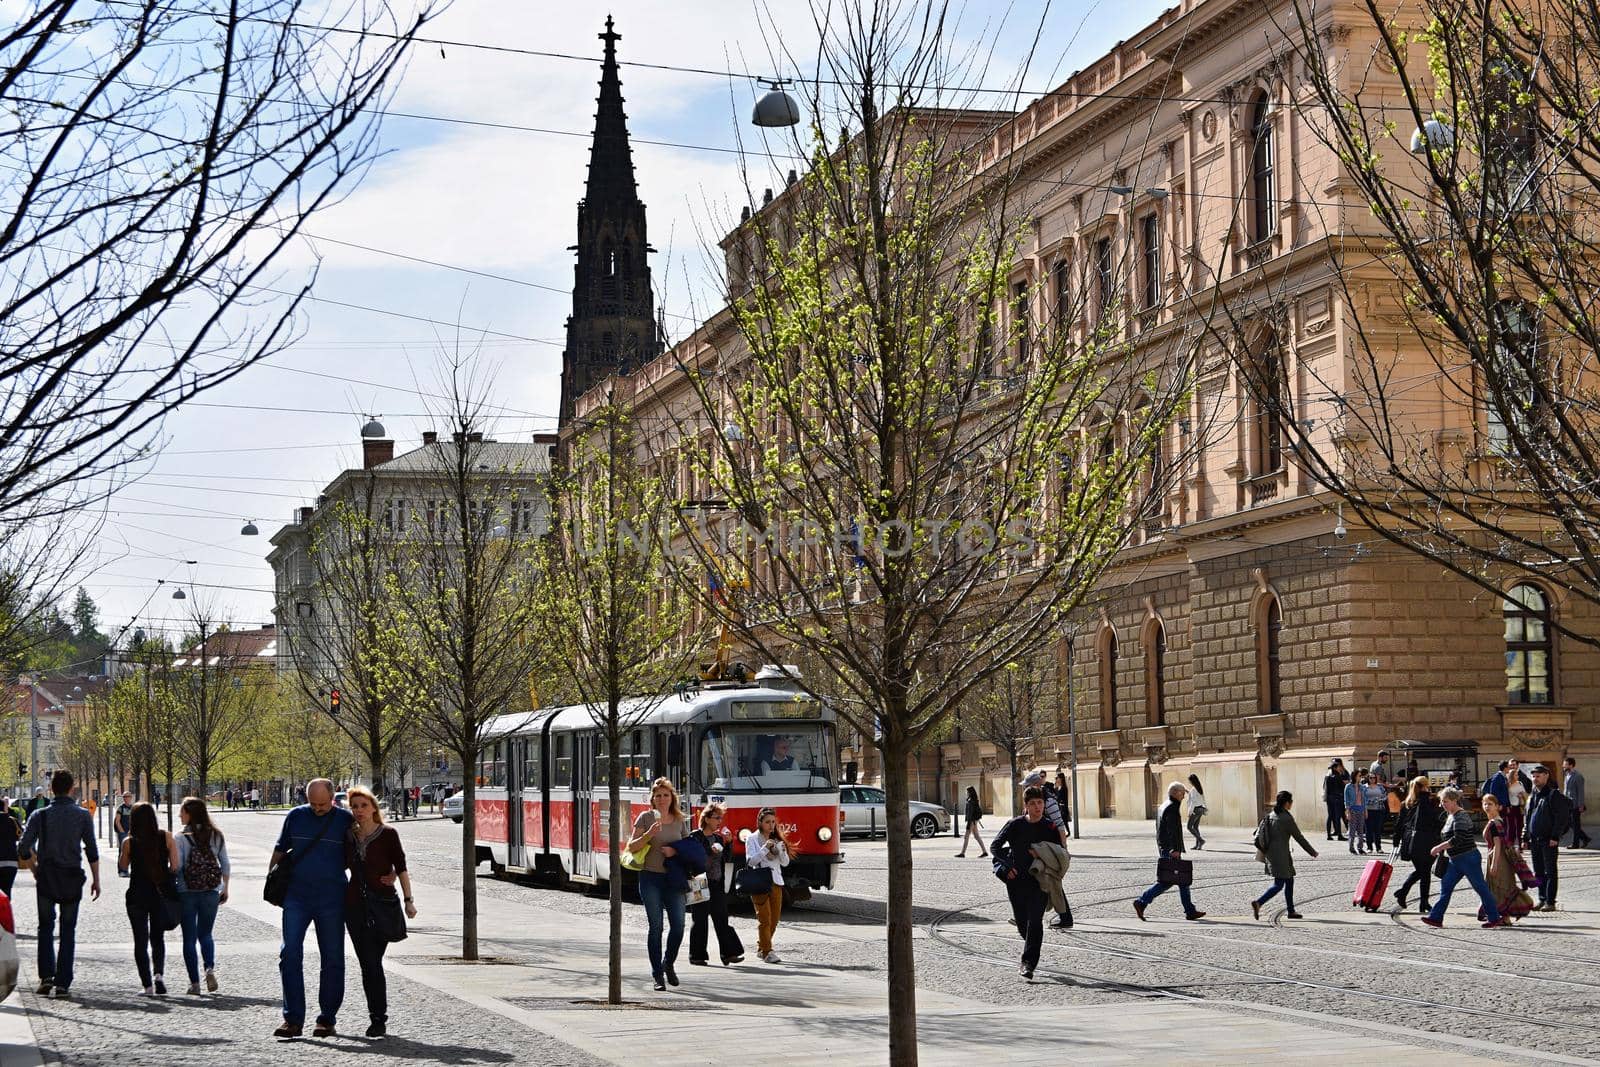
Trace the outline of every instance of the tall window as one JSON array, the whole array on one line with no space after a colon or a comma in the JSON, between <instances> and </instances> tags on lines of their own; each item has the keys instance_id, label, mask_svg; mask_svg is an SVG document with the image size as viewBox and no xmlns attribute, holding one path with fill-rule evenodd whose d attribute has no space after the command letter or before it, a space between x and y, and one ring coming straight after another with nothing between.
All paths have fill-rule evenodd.
<instances>
[{"instance_id":1,"label":"tall window","mask_svg":"<svg viewBox=\"0 0 1600 1067\"><path fill-rule=\"evenodd\" d=\"M1012 323L1015 334L1015 357L1019 368L1025 364L1028 358L1031 342L1032 325L1029 303L1029 287L1026 281L1015 283L1012 288Z\"/></svg>"},{"instance_id":2,"label":"tall window","mask_svg":"<svg viewBox=\"0 0 1600 1067\"><path fill-rule=\"evenodd\" d=\"M1064 340L1071 318L1070 261L1064 256L1055 262L1053 269L1054 304L1055 308L1054 315L1058 340Z\"/></svg>"},{"instance_id":3,"label":"tall window","mask_svg":"<svg viewBox=\"0 0 1600 1067\"><path fill-rule=\"evenodd\" d=\"M1250 390L1253 408L1251 452L1252 474L1258 476L1277 472L1283 468L1284 416L1288 400L1282 347L1276 334L1269 334L1250 363Z\"/></svg>"},{"instance_id":4,"label":"tall window","mask_svg":"<svg viewBox=\"0 0 1600 1067\"><path fill-rule=\"evenodd\" d=\"M1094 269L1096 281L1096 321L1097 325L1104 321L1111 309L1114 298L1114 274L1112 244L1110 237L1103 237L1094 243Z\"/></svg>"},{"instance_id":5,"label":"tall window","mask_svg":"<svg viewBox=\"0 0 1600 1067\"><path fill-rule=\"evenodd\" d=\"M1164 626L1158 618L1152 618L1147 626L1145 638L1146 685L1149 725L1154 726L1165 725L1165 669L1166 639Z\"/></svg>"},{"instance_id":6,"label":"tall window","mask_svg":"<svg viewBox=\"0 0 1600 1067\"><path fill-rule=\"evenodd\" d=\"M1147 309L1157 307L1161 298L1161 257L1159 219L1155 212L1143 217L1140 221L1143 307Z\"/></svg>"},{"instance_id":7,"label":"tall window","mask_svg":"<svg viewBox=\"0 0 1600 1067\"><path fill-rule=\"evenodd\" d=\"M1485 412L1488 444L1491 451L1503 455L1511 450L1511 426L1525 439L1533 428L1538 396L1536 377L1540 372L1537 330L1532 313L1522 302L1507 300L1496 305L1494 327L1496 334L1491 347L1490 364L1483 369L1484 384L1483 401Z\"/></svg>"},{"instance_id":8,"label":"tall window","mask_svg":"<svg viewBox=\"0 0 1600 1067\"><path fill-rule=\"evenodd\" d=\"M1552 681L1553 651L1550 604L1544 590L1530 583L1522 583L1511 589L1503 603L1506 673L1506 703L1514 705L1548 705L1554 702Z\"/></svg>"},{"instance_id":9,"label":"tall window","mask_svg":"<svg viewBox=\"0 0 1600 1067\"><path fill-rule=\"evenodd\" d=\"M1118 643L1114 628L1106 626L1101 639L1100 656L1101 730L1118 729L1117 683L1117 672Z\"/></svg>"},{"instance_id":10,"label":"tall window","mask_svg":"<svg viewBox=\"0 0 1600 1067\"><path fill-rule=\"evenodd\" d=\"M1276 596L1272 594L1260 608L1257 635L1258 710L1262 714L1281 713L1281 641L1282 619L1281 608Z\"/></svg>"},{"instance_id":11,"label":"tall window","mask_svg":"<svg viewBox=\"0 0 1600 1067\"><path fill-rule=\"evenodd\" d=\"M1540 126L1538 104L1528 88L1531 78L1527 68L1515 58L1503 56L1490 59L1484 70L1483 106L1487 120L1483 125L1483 156L1488 188L1498 203L1508 207L1526 207L1533 194L1533 177Z\"/></svg>"},{"instance_id":12,"label":"tall window","mask_svg":"<svg viewBox=\"0 0 1600 1067\"><path fill-rule=\"evenodd\" d=\"M1257 98L1252 110L1251 135L1251 154L1249 171L1252 226L1251 235L1252 241L1263 241L1275 233L1274 210L1276 198L1274 129L1270 98L1263 92Z\"/></svg>"}]
</instances>

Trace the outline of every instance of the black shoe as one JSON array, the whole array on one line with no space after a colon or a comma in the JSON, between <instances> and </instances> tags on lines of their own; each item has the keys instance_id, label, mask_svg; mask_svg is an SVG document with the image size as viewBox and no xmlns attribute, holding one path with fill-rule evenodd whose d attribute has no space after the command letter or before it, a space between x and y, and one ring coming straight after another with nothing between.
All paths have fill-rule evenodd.
<instances>
[{"instance_id":1,"label":"black shoe","mask_svg":"<svg viewBox=\"0 0 1600 1067\"><path fill-rule=\"evenodd\" d=\"M53 998L57 1000L70 1000L72 996L68 988L56 986L53 991Z\"/></svg>"},{"instance_id":2,"label":"black shoe","mask_svg":"<svg viewBox=\"0 0 1600 1067\"><path fill-rule=\"evenodd\" d=\"M743 962L745 958L743 954L739 954L733 956L727 957L722 960L723 965L726 966Z\"/></svg>"},{"instance_id":3,"label":"black shoe","mask_svg":"<svg viewBox=\"0 0 1600 1067\"><path fill-rule=\"evenodd\" d=\"M1336 839L1342 841L1346 840L1345 835L1339 834Z\"/></svg>"},{"instance_id":4,"label":"black shoe","mask_svg":"<svg viewBox=\"0 0 1600 1067\"><path fill-rule=\"evenodd\" d=\"M51 994L53 987L53 979L48 978L40 980L35 991L37 995L47 997Z\"/></svg>"},{"instance_id":5,"label":"black shoe","mask_svg":"<svg viewBox=\"0 0 1600 1067\"><path fill-rule=\"evenodd\" d=\"M371 1023L364 1033L368 1038L380 1038L386 1036L386 1023L377 1021Z\"/></svg>"},{"instance_id":6,"label":"black shoe","mask_svg":"<svg viewBox=\"0 0 1600 1067\"><path fill-rule=\"evenodd\" d=\"M167 989L163 979L159 977L154 979L153 987L155 995L159 996L163 996L167 995Z\"/></svg>"},{"instance_id":7,"label":"black shoe","mask_svg":"<svg viewBox=\"0 0 1600 1067\"><path fill-rule=\"evenodd\" d=\"M1145 921L1145 911L1147 906L1142 900L1135 900L1132 904L1138 920Z\"/></svg>"},{"instance_id":8,"label":"black shoe","mask_svg":"<svg viewBox=\"0 0 1600 1067\"><path fill-rule=\"evenodd\" d=\"M1261 902L1252 900L1251 902L1251 906L1255 920L1259 921L1260 917Z\"/></svg>"},{"instance_id":9,"label":"black shoe","mask_svg":"<svg viewBox=\"0 0 1600 1067\"><path fill-rule=\"evenodd\" d=\"M694 966L709 966L709 959L698 959L690 958L689 963Z\"/></svg>"},{"instance_id":10,"label":"black shoe","mask_svg":"<svg viewBox=\"0 0 1600 1067\"><path fill-rule=\"evenodd\" d=\"M658 991L666 991L666 986L664 976L658 973L654 977L654 988Z\"/></svg>"},{"instance_id":11,"label":"black shoe","mask_svg":"<svg viewBox=\"0 0 1600 1067\"><path fill-rule=\"evenodd\" d=\"M1286 914L1286 918L1296 920L1303 919L1303 915L1294 911L1288 911Z\"/></svg>"},{"instance_id":12,"label":"black shoe","mask_svg":"<svg viewBox=\"0 0 1600 1067\"><path fill-rule=\"evenodd\" d=\"M676 987L680 984L674 968L669 965L664 971L667 982L672 986Z\"/></svg>"},{"instance_id":13,"label":"black shoe","mask_svg":"<svg viewBox=\"0 0 1600 1067\"><path fill-rule=\"evenodd\" d=\"M1019 972L1024 979L1032 981L1034 973L1034 967L1025 962L1019 963Z\"/></svg>"}]
</instances>

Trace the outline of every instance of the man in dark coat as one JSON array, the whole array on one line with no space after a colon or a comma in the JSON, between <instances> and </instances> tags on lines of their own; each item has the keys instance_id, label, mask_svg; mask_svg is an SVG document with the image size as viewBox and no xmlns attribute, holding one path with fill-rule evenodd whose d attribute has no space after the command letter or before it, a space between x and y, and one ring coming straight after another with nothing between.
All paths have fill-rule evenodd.
<instances>
[{"instance_id":1,"label":"man in dark coat","mask_svg":"<svg viewBox=\"0 0 1600 1067\"><path fill-rule=\"evenodd\" d=\"M1529 811L1526 823L1525 838L1535 876L1539 879L1537 911L1555 911L1558 880L1559 841L1571 825L1570 802L1555 784L1552 773L1542 764L1536 764L1532 769L1533 790L1529 799Z\"/></svg>"},{"instance_id":2,"label":"man in dark coat","mask_svg":"<svg viewBox=\"0 0 1600 1067\"><path fill-rule=\"evenodd\" d=\"M1344 789L1350 778L1342 763L1342 759L1335 758L1330 763L1328 772L1324 779L1324 794L1327 811L1327 840L1345 840L1344 831L1345 820Z\"/></svg>"},{"instance_id":3,"label":"man in dark coat","mask_svg":"<svg viewBox=\"0 0 1600 1067\"><path fill-rule=\"evenodd\" d=\"M1043 936L1043 916L1049 905L1049 898L1030 871L1036 845L1047 842L1058 845L1066 843L1059 828L1045 817L1045 801L1043 788L1031 785L1024 793L1024 814L1010 819L989 844L995 872L1005 883L1018 931L1025 943L1018 971L1030 981L1039 960Z\"/></svg>"},{"instance_id":4,"label":"man in dark coat","mask_svg":"<svg viewBox=\"0 0 1600 1067\"><path fill-rule=\"evenodd\" d=\"M1168 799L1158 813L1157 822L1158 859L1180 859L1185 850L1181 808L1189 789L1179 781L1168 785ZM1133 902L1133 907L1138 918L1144 922L1146 908L1158 896L1170 888L1170 884L1158 881ZM1207 914L1194 908L1189 885L1178 884L1180 898L1187 920L1198 920Z\"/></svg>"}]
</instances>

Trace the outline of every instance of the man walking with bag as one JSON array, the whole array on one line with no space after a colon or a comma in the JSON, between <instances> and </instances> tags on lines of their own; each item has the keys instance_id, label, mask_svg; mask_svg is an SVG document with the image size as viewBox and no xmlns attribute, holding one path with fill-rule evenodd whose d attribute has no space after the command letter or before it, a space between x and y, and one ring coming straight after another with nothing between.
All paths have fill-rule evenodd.
<instances>
[{"instance_id":1,"label":"man walking with bag","mask_svg":"<svg viewBox=\"0 0 1600 1067\"><path fill-rule=\"evenodd\" d=\"M283 907L280 971L283 990L283 1023L273 1033L281 1039L301 1036L306 1010L302 944L310 926L315 925L320 962L319 1010L312 1036L325 1037L335 1034L336 1017L344 996L344 917L347 882L345 872L345 845L354 821L350 811L333 806L334 791L332 780L316 779L306 785L307 804L289 811L272 854L266 890L267 900Z\"/></svg>"},{"instance_id":2,"label":"man walking with bag","mask_svg":"<svg viewBox=\"0 0 1600 1067\"><path fill-rule=\"evenodd\" d=\"M51 776L52 803L32 813L19 843L19 856L33 858L39 920L37 994L68 999L73 976L76 925L83 892L82 856L88 858L91 874L91 900L100 896L99 857L93 817L71 797L75 780L69 771L58 770ZM58 910L60 919L58 953L56 927Z\"/></svg>"}]
</instances>

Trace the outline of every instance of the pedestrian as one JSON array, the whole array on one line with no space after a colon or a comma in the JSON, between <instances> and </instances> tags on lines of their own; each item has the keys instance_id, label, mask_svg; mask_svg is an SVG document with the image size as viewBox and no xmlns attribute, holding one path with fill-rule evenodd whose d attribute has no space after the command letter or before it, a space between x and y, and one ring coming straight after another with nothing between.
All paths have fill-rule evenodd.
<instances>
[{"instance_id":1,"label":"pedestrian","mask_svg":"<svg viewBox=\"0 0 1600 1067\"><path fill-rule=\"evenodd\" d=\"M1504 922L1494 898L1484 878L1481 855L1476 844L1476 833L1470 814L1460 806L1461 792L1447 787L1439 794L1446 816L1441 841L1432 848L1432 854L1447 856L1447 867L1442 877L1438 895L1431 910L1421 921L1426 925L1437 928L1444 926L1443 918L1455 886L1464 877L1481 898L1485 919L1482 924L1486 928L1501 926Z\"/></svg>"},{"instance_id":2,"label":"pedestrian","mask_svg":"<svg viewBox=\"0 0 1600 1067\"><path fill-rule=\"evenodd\" d=\"M1180 815L1187 789L1181 782L1171 782L1167 789L1167 800L1157 815L1157 841L1158 861L1162 859L1180 860L1184 851L1183 828ZM1134 911L1141 921L1145 921L1145 912L1150 903L1174 884L1178 886L1186 920L1198 920L1207 914L1196 909L1192 901L1190 885L1186 881L1169 882L1160 880L1158 873L1158 880L1133 902Z\"/></svg>"},{"instance_id":3,"label":"pedestrian","mask_svg":"<svg viewBox=\"0 0 1600 1067\"><path fill-rule=\"evenodd\" d=\"M688 829L676 790L668 778L659 777L651 785L651 807L636 818L626 850L636 854L643 848L643 867L639 872L638 887L648 920L647 948L655 989L664 991L666 984L679 985L674 966L684 933L685 895L670 890L665 861L675 854L674 843L688 835ZM666 945L663 949L663 929L666 928Z\"/></svg>"},{"instance_id":4,"label":"pedestrian","mask_svg":"<svg viewBox=\"0 0 1600 1067\"><path fill-rule=\"evenodd\" d=\"M1016 926L1024 944L1018 972L1026 979L1031 979L1037 966L1042 946L1044 913L1049 905L1049 898L1030 868L1039 857L1039 845L1048 844L1064 847L1065 841L1058 828L1046 815L1045 795L1042 785L1026 787L1024 794L1024 813L1009 820L993 838L993 867L996 875L1004 881Z\"/></svg>"},{"instance_id":5,"label":"pedestrian","mask_svg":"<svg viewBox=\"0 0 1600 1067\"><path fill-rule=\"evenodd\" d=\"M232 788L225 789L225 810L232 810L234 794Z\"/></svg>"},{"instance_id":6,"label":"pedestrian","mask_svg":"<svg viewBox=\"0 0 1600 1067\"><path fill-rule=\"evenodd\" d=\"M99 854L92 817L71 798L75 780L70 772L58 769L51 776L52 804L34 811L29 818L18 847L20 857L33 857L38 914L37 995L68 999L73 976L76 925L83 892L82 860L87 858L91 874L90 893L91 901L100 898Z\"/></svg>"},{"instance_id":7,"label":"pedestrian","mask_svg":"<svg viewBox=\"0 0 1600 1067\"><path fill-rule=\"evenodd\" d=\"M213 930L219 906L228 900L231 877L231 866L223 834L214 826L205 800L188 796L180 803L179 816L184 828L178 838L179 864L176 880L182 911L183 956L189 981L188 994L199 995L201 978L200 966L203 958L205 989L214 993L218 988Z\"/></svg>"},{"instance_id":8,"label":"pedestrian","mask_svg":"<svg viewBox=\"0 0 1600 1067\"><path fill-rule=\"evenodd\" d=\"M1303 916L1295 910L1294 895L1295 868L1292 860L1291 841L1297 842L1313 859L1319 855L1305 839L1292 814L1293 797L1289 791L1280 791L1276 796L1273 810L1267 818L1266 865L1268 872L1274 879L1273 885L1250 903L1255 917L1259 921L1261 906L1282 890L1287 907L1287 918L1300 920ZM1356 837L1356 821L1351 820L1351 841ZM1357 770L1357 777L1364 777L1367 772Z\"/></svg>"},{"instance_id":9,"label":"pedestrian","mask_svg":"<svg viewBox=\"0 0 1600 1067\"><path fill-rule=\"evenodd\" d=\"M1388 786L1372 781L1369 773L1364 789L1366 804L1365 826L1366 850L1375 853L1381 848L1388 812Z\"/></svg>"},{"instance_id":10,"label":"pedestrian","mask_svg":"<svg viewBox=\"0 0 1600 1067\"><path fill-rule=\"evenodd\" d=\"M1366 853L1366 839L1365 824L1367 812L1366 803L1366 783L1369 771L1358 769L1353 779L1345 785L1342 799L1349 830L1349 840L1348 849L1351 854Z\"/></svg>"},{"instance_id":11,"label":"pedestrian","mask_svg":"<svg viewBox=\"0 0 1600 1067\"><path fill-rule=\"evenodd\" d=\"M762 808L758 815L758 826L745 841L746 864L750 867L764 869L771 873L772 885L768 893L751 893L751 900L758 919L758 957L771 965L782 961L772 946L782 909L784 880L782 870L790 861L788 846L779 829L776 811L771 808Z\"/></svg>"},{"instance_id":12,"label":"pedestrian","mask_svg":"<svg viewBox=\"0 0 1600 1067\"><path fill-rule=\"evenodd\" d=\"M1523 847L1528 798L1532 791L1532 781L1521 769L1519 760L1512 758L1507 763L1506 772L1509 805L1505 812L1508 840L1515 850Z\"/></svg>"},{"instance_id":13,"label":"pedestrian","mask_svg":"<svg viewBox=\"0 0 1600 1067\"><path fill-rule=\"evenodd\" d=\"M130 833L130 821L134 798L132 792L124 792L122 796L122 802L115 810L113 825L116 834L115 838L119 856L118 873L119 877L129 877L129 872L121 861L121 846Z\"/></svg>"},{"instance_id":14,"label":"pedestrian","mask_svg":"<svg viewBox=\"0 0 1600 1067\"><path fill-rule=\"evenodd\" d=\"M148 803L133 806L129 821L129 832L119 849L119 868L128 872L129 884L125 894L125 904L134 939L134 957L143 996L166 996L167 990L164 979L166 915L173 877L179 866L178 846L172 835L160 828L154 807Z\"/></svg>"},{"instance_id":15,"label":"pedestrian","mask_svg":"<svg viewBox=\"0 0 1600 1067\"><path fill-rule=\"evenodd\" d=\"M21 826L13 814L10 798L0 798L0 891L8 897L12 896L14 882L19 868L18 845L22 831Z\"/></svg>"},{"instance_id":16,"label":"pedestrian","mask_svg":"<svg viewBox=\"0 0 1600 1067\"><path fill-rule=\"evenodd\" d=\"M402 842L396 829L385 825L375 795L363 786L351 786L346 800L354 820L347 839L345 860L351 875L344 899L346 927L360 966L370 1023L365 1036L378 1039L386 1035L388 1001L383 957L388 945L404 932L397 919L401 909L409 920L417 915ZM399 881L403 899L395 901L394 882Z\"/></svg>"},{"instance_id":17,"label":"pedestrian","mask_svg":"<svg viewBox=\"0 0 1600 1067\"><path fill-rule=\"evenodd\" d=\"M1576 768L1575 758L1568 756L1563 761L1564 773L1562 785L1562 791L1569 801L1571 808L1572 842L1570 848L1587 848L1592 838L1582 829L1581 820L1585 807L1585 786L1584 777Z\"/></svg>"},{"instance_id":18,"label":"pedestrian","mask_svg":"<svg viewBox=\"0 0 1600 1067\"><path fill-rule=\"evenodd\" d=\"M968 785L964 805L964 815L966 827L961 850L955 855L959 858L966 856L967 842L975 839L980 848L980 858L988 855L986 846L979 832L983 813L975 787Z\"/></svg>"},{"instance_id":19,"label":"pedestrian","mask_svg":"<svg viewBox=\"0 0 1600 1067\"><path fill-rule=\"evenodd\" d=\"M1186 827L1195 840L1194 848L1202 851L1205 843L1199 828L1203 817L1208 811L1201 782L1197 775L1191 774L1187 777L1191 788L1189 796L1189 814Z\"/></svg>"},{"instance_id":20,"label":"pedestrian","mask_svg":"<svg viewBox=\"0 0 1600 1067\"><path fill-rule=\"evenodd\" d=\"M1370 780L1382 785L1387 786L1390 782L1389 753L1386 749L1378 752L1376 758L1367 770L1367 776Z\"/></svg>"},{"instance_id":21,"label":"pedestrian","mask_svg":"<svg viewBox=\"0 0 1600 1067\"><path fill-rule=\"evenodd\" d=\"M1348 775L1344 772L1342 760L1335 758L1330 763L1324 779L1324 795L1327 812L1327 840L1345 840L1344 829L1346 814L1344 808L1344 789Z\"/></svg>"},{"instance_id":22,"label":"pedestrian","mask_svg":"<svg viewBox=\"0 0 1600 1067\"><path fill-rule=\"evenodd\" d=\"M35 787L34 791L34 795L27 809L30 819L32 814L49 806L51 802L47 797L44 787Z\"/></svg>"},{"instance_id":23,"label":"pedestrian","mask_svg":"<svg viewBox=\"0 0 1600 1067\"><path fill-rule=\"evenodd\" d=\"M420 786L414 785L411 790L411 817L417 817L420 815L421 791Z\"/></svg>"},{"instance_id":24,"label":"pedestrian","mask_svg":"<svg viewBox=\"0 0 1600 1067\"><path fill-rule=\"evenodd\" d=\"M709 928L714 926L719 946L719 956L724 966L744 961L744 950L741 939L730 924L726 894L724 861L726 856L725 810L721 804L713 803L702 810L698 828L690 836L698 841L707 854L706 874L708 889L708 900L690 906L692 920L690 931L690 964L704 966L709 964L708 943Z\"/></svg>"},{"instance_id":25,"label":"pedestrian","mask_svg":"<svg viewBox=\"0 0 1600 1067\"><path fill-rule=\"evenodd\" d=\"M1064 771L1058 771L1055 780L1055 792L1058 800L1062 815L1064 827L1069 827L1072 819L1069 800L1069 787L1067 777Z\"/></svg>"},{"instance_id":26,"label":"pedestrian","mask_svg":"<svg viewBox=\"0 0 1600 1067\"><path fill-rule=\"evenodd\" d=\"M1560 838L1566 834L1571 822L1571 803L1561 789L1557 788L1549 768L1542 764L1535 764L1531 769L1534 788L1530 794L1525 834L1533 872L1538 881L1538 902L1536 911L1556 911Z\"/></svg>"},{"instance_id":27,"label":"pedestrian","mask_svg":"<svg viewBox=\"0 0 1600 1067\"><path fill-rule=\"evenodd\" d=\"M283 1022L273 1033L278 1038L295 1038L301 1036L306 1010L302 944L309 929L315 925L320 966L319 1010L312 1036L325 1037L335 1034L337 1014L344 995L344 959L345 843L354 820L349 810L333 806L333 781L319 777L306 786L307 804L292 809L285 818L268 867L276 866L291 849L294 856L283 907L280 971L283 993Z\"/></svg>"},{"instance_id":28,"label":"pedestrian","mask_svg":"<svg viewBox=\"0 0 1600 1067\"><path fill-rule=\"evenodd\" d=\"M1028 775L1023 784L1025 788L1038 787L1043 793L1045 804L1045 818L1057 827L1064 842L1071 836L1067 826L1060 798L1053 784L1047 780L1042 770L1036 769ZM1063 891L1059 896L1059 902L1062 908L1050 922L1051 928L1070 929L1074 925L1069 903Z\"/></svg>"},{"instance_id":29,"label":"pedestrian","mask_svg":"<svg viewBox=\"0 0 1600 1067\"><path fill-rule=\"evenodd\" d=\"M1519 854L1505 845L1505 827L1498 801L1491 793L1481 799L1486 821L1482 828L1487 854L1486 879L1501 915L1509 921L1522 918L1533 910L1533 902L1523 887L1533 883L1532 872L1527 869ZM1480 922L1487 916L1481 908L1479 915Z\"/></svg>"},{"instance_id":30,"label":"pedestrian","mask_svg":"<svg viewBox=\"0 0 1600 1067\"><path fill-rule=\"evenodd\" d=\"M1396 823L1394 843L1399 850L1401 859L1412 863L1413 869L1393 895L1402 911L1407 907L1407 896L1412 886L1420 884L1419 909L1425 915L1429 909L1429 887L1434 863L1433 848L1439 843L1444 814L1432 793L1427 777L1417 776L1409 780L1407 795Z\"/></svg>"}]
</instances>

